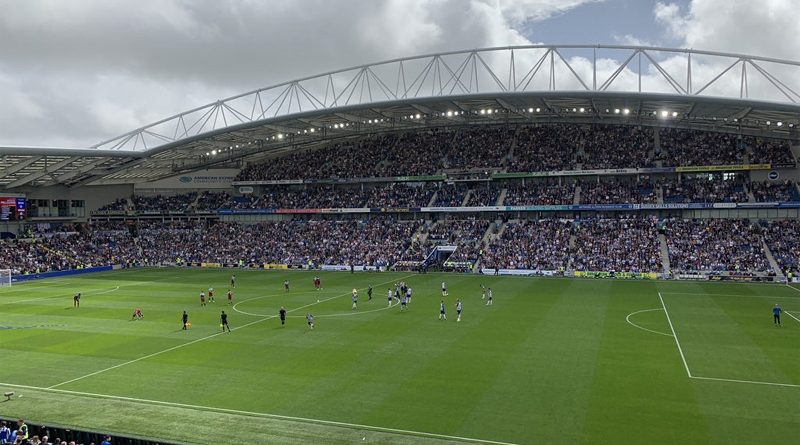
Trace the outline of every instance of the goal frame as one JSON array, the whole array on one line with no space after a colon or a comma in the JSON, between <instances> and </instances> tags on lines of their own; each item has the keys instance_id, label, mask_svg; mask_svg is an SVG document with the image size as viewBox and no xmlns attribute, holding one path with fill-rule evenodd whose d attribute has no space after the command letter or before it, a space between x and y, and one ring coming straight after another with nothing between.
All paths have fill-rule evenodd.
<instances>
[{"instance_id":1,"label":"goal frame","mask_svg":"<svg viewBox=\"0 0 800 445\"><path fill-rule=\"evenodd\" d=\"M10 287L12 283L12 273L11 269L0 269L0 287Z\"/></svg>"}]
</instances>

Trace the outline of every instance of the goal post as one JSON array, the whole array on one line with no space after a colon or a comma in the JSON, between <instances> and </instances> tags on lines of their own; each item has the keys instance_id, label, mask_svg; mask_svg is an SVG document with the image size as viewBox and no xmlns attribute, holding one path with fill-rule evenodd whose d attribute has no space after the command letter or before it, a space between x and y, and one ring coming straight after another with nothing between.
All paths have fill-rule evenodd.
<instances>
[{"instance_id":1,"label":"goal post","mask_svg":"<svg viewBox=\"0 0 800 445\"><path fill-rule=\"evenodd\" d=\"M9 269L0 269L0 287L7 287L11 286L11 281L12 277L11 270Z\"/></svg>"}]
</instances>

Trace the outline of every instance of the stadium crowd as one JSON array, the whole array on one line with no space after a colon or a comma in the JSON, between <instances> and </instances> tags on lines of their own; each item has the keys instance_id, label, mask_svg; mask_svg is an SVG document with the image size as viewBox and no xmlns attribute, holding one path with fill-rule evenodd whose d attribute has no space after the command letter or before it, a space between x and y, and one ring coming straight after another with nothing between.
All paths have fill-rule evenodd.
<instances>
[{"instance_id":1,"label":"stadium crowd","mask_svg":"<svg viewBox=\"0 0 800 445\"><path fill-rule=\"evenodd\" d=\"M387 216L377 216L361 220L353 219L331 220L323 219L266 221L252 224L181 219L141 218L136 221L95 221L90 225L68 225L30 228L21 238L0 240L0 269L12 269L14 274L25 274L117 264L125 265L170 263L283 264L307 265L340 264L391 266L398 261L417 262L424 261L436 245L450 245L458 247L449 260L473 262L481 258L483 267L548 269L557 270L570 267L578 271L613 271L658 272L662 269L658 230L663 227L672 270L676 272L703 271L744 271L767 272L771 270L762 246L764 240L782 269L796 270L800 256L800 225L795 221L781 221L758 224L745 220L723 219L684 220L667 218L660 223L655 217L626 217L567 220L553 219L512 221L494 226L489 219L465 217L435 221L428 225L418 220L400 220Z\"/></svg>"},{"instance_id":2,"label":"stadium crowd","mask_svg":"<svg viewBox=\"0 0 800 445\"><path fill-rule=\"evenodd\" d=\"M639 217L615 218L581 220L576 224L573 268L578 271L648 272L663 272L657 228L658 222L657 218Z\"/></svg>"},{"instance_id":3,"label":"stadium crowd","mask_svg":"<svg viewBox=\"0 0 800 445\"><path fill-rule=\"evenodd\" d=\"M688 220L670 219L665 222L671 270L675 272L714 271L747 271L766 272L771 270L762 247L762 239L759 226L747 220L723 219L706 219Z\"/></svg>"},{"instance_id":4,"label":"stadium crowd","mask_svg":"<svg viewBox=\"0 0 800 445\"><path fill-rule=\"evenodd\" d=\"M642 177L638 182L634 181L611 179L603 180L599 181L583 182L581 186L580 202L584 204L613 204L656 203L658 199L655 186L646 177Z\"/></svg>"},{"instance_id":5,"label":"stadium crowd","mask_svg":"<svg viewBox=\"0 0 800 445\"><path fill-rule=\"evenodd\" d=\"M787 273L792 273L796 278L800 272L800 221L794 220L767 221L762 223L762 232L766 243L782 272Z\"/></svg>"},{"instance_id":6,"label":"stadium crowd","mask_svg":"<svg viewBox=\"0 0 800 445\"><path fill-rule=\"evenodd\" d=\"M664 203L687 203L698 202L702 203L725 202L748 202L749 198L746 190L744 178L740 175L731 180L723 180L719 174L707 174L693 177L684 175L680 180L669 181L663 184Z\"/></svg>"},{"instance_id":7,"label":"stadium crowd","mask_svg":"<svg viewBox=\"0 0 800 445\"><path fill-rule=\"evenodd\" d=\"M502 205L514 206L521 205L570 205L574 203L575 197L575 183L572 181L564 181L565 184L560 185L556 182L552 183L544 182L543 183L528 181L519 181L505 183L506 195Z\"/></svg>"},{"instance_id":8,"label":"stadium crowd","mask_svg":"<svg viewBox=\"0 0 800 445\"><path fill-rule=\"evenodd\" d=\"M425 131L383 135L355 142L336 143L316 150L298 152L247 166L237 177L239 181L388 177L432 174L447 170L464 170L505 167L509 172L530 172L583 169L647 168L658 166L733 165L747 162L780 165L795 165L795 160L788 144L784 141L731 134L672 128L658 129L660 145L656 147L655 130L648 127L551 123L547 125L510 127L499 125L449 129L431 129Z\"/></svg>"},{"instance_id":9,"label":"stadium crowd","mask_svg":"<svg viewBox=\"0 0 800 445\"><path fill-rule=\"evenodd\" d=\"M754 197L757 202L773 202L800 201L800 193L798 193L797 185L792 181L774 182L776 181L764 181L760 182L751 182L750 189Z\"/></svg>"},{"instance_id":10,"label":"stadium crowd","mask_svg":"<svg viewBox=\"0 0 800 445\"><path fill-rule=\"evenodd\" d=\"M569 246L572 230L572 222L555 219L546 219L542 220L522 220L507 223L501 235L490 242L483 257L483 266L489 268L523 269L556 271L566 269L570 257Z\"/></svg>"}]
</instances>

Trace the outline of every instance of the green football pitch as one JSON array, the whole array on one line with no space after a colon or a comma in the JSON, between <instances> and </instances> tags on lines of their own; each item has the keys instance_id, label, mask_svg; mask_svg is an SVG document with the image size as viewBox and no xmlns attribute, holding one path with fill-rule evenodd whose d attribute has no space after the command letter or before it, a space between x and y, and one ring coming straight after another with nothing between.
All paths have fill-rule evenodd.
<instances>
[{"instance_id":1,"label":"green football pitch","mask_svg":"<svg viewBox=\"0 0 800 445\"><path fill-rule=\"evenodd\" d=\"M190 443L388 444L467 443L651 443L795 443L800 424L800 289L785 285L561 279L434 274L322 272L322 290L314 290L312 272L238 270L234 304L226 303L230 270L138 269L37 281L0 289L0 389L17 394L0 405L0 415L42 423ZM387 287L403 279L414 289L408 311L387 303ZM447 320L439 320L440 284L447 281ZM216 289L216 301L201 308L198 295L210 286ZM784 309L782 328L773 326L772 308L777 302ZM219 311L228 312L232 333L220 333ZM494 304L488 307L479 294L482 283L493 290ZM463 320L456 322L455 298L463 299ZM181 330L181 311L188 311L192 329ZM287 324L282 327L276 313L282 305L288 312ZM358 309L351 310L351 289L359 288ZM72 294L82 292L81 308L73 308ZM308 330L305 313L315 315L315 329ZM143 320L130 320L136 306L143 310ZM373 301L367 301L366 287L374 285ZM283 280L290 280L291 292L284 292Z\"/></svg>"}]
</instances>

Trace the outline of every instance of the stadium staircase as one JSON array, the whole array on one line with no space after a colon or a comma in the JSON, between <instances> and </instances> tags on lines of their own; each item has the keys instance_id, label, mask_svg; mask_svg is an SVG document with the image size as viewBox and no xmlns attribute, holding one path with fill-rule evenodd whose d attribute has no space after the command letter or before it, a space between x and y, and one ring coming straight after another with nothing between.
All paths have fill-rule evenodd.
<instances>
[{"instance_id":1,"label":"stadium staircase","mask_svg":"<svg viewBox=\"0 0 800 445\"><path fill-rule=\"evenodd\" d=\"M575 188L575 193L573 201L573 204L577 205L580 204L581 192L581 187L580 183L578 183Z\"/></svg>"},{"instance_id":2,"label":"stadium staircase","mask_svg":"<svg viewBox=\"0 0 800 445\"><path fill-rule=\"evenodd\" d=\"M747 188L746 189L747 196L748 198L748 202L756 202L756 199L752 192L752 191L749 187Z\"/></svg>"},{"instance_id":3,"label":"stadium staircase","mask_svg":"<svg viewBox=\"0 0 800 445\"><path fill-rule=\"evenodd\" d=\"M466 194L464 199L463 200L460 205L461 206L463 207L467 205L467 204L470 200L474 192L474 190L470 189Z\"/></svg>"},{"instance_id":4,"label":"stadium staircase","mask_svg":"<svg viewBox=\"0 0 800 445\"><path fill-rule=\"evenodd\" d=\"M663 267L663 271L668 277L671 273L671 266L670 262L669 255L666 238L664 234L659 234L658 236L660 248L660 253Z\"/></svg>"},{"instance_id":5,"label":"stadium staircase","mask_svg":"<svg viewBox=\"0 0 800 445\"><path fill-rule=\"evenodd\" d=\"M656 194L658 204L663 204L664 202L664 198L663 189L662 187L658 185L654 185L654 190Z\"/></svg>"},{"instance_id":6,"label":"stadium staircase","mask_svg":"<svg viewBox=\"0 0 800 445\"><path fill-rule=\"evenodd\" d=\"M574 255L570 254L568 258L568 262L565 268L568 273L572 273L574 270L573 265L573 261ZM575 252L576 236L574 235L570 235L569 244L568 243L569 248L569 252Z\"/></svg>"},{"instance_id":7,"label":"stadium staircase","mask_svg":"<svg viewBox=\"0 0 800 445\"><path fill-rule=\"evenodd\" d=\"M795 160L800 159L800 145L793 145L795 146L791 146L791 151L794 158Z\"/></svg>"},{"instance_id":8,"label":"stadium staircase","mask_svg":"<svg viewBox=\"0 0 800 445\"><path fill-rule=\"evenodd\" d=\"M786 278L781 268L775 259L765 240L761 237L762 248L767 258L769 263L779 280L785 280Z\"/></svg>"}]
</instances>

